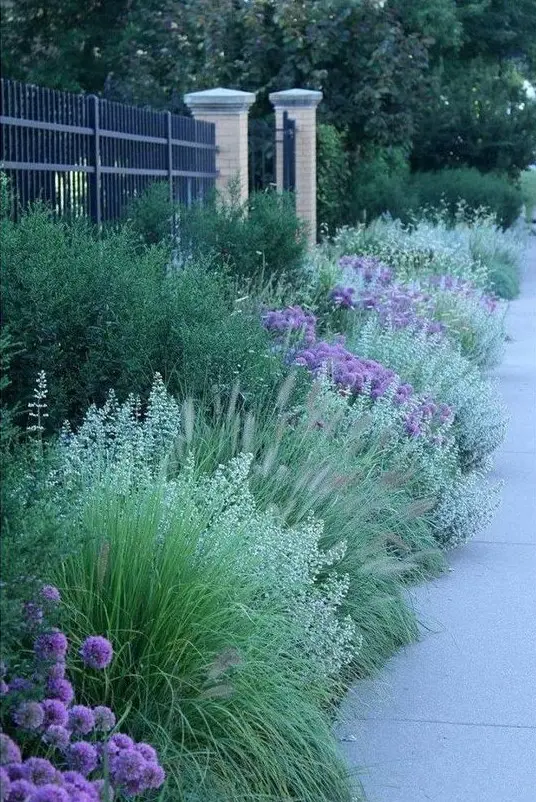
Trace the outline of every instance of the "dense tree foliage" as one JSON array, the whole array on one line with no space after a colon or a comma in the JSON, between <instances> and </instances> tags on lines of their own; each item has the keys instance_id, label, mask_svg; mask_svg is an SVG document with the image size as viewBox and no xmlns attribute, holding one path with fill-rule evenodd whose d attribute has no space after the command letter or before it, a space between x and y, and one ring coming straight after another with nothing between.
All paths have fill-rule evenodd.
<instances>
[{"instance_id":1,"label":"dense tree foliage","mask_svg":"<svg viewBox=\"0 0 536 802\"><path fill-rule=\"evenodd\" d=\"M123 101L180 108L183 92L224 84L258 92L257 114L266 110L269 91L299 86L324 90L323 118L345 132L346 142L355 155L377 146L413 147L413 165L424 168L464 163L486 170L505 169L513 174L533 160L536 143L535 111L522 84L536 76L536 0L380 0L83 0L2 0L3 75L65 89L99 92Z\"/></svg>"}]
</instances>

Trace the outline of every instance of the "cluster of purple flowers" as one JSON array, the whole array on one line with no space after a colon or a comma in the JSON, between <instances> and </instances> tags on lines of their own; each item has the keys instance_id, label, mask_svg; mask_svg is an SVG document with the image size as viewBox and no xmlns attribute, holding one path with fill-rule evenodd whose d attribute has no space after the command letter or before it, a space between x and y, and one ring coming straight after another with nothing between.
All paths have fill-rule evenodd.
<instances>
[{"instance_id":1,"label":"cluster of purple flowers","mask_svg":"<svg viewBox=\"0 0 536 802\"><path fill-rule=\"evenodd\" d=\"M7 683L2 676L2 694L6 699L12 722L25 736L25 743L33 736L37 743L42 742L48 750L53 749L62 770L58 769L49 759L32 756L24 760L17 742L4 733L0 733L0 802L100 802L105 786L105 779L90 778L94 771L102 774L107 769L110 792L116 789L128 796L137 796L148 790L160 788L165 779L165 772L159 763L156 751L149 744L135 743L129 736L118 733L108 736L117 723L113 711L105 706L89 707L74 703L74 689L66 677L67 637L57 629L41 633L34 641L34 652L37 663L33 682L20 677L14 677ZM88 669L103 670L112 662L113 645L103 636L89 636L79 650L79 657ZM32 692L36 698L21 699L21 693Z\"/></svg>"},{"instance_id":2,"label":"cluster of purple flowers","mask_svg":"<svg viewBox=\"0 0 536 802\"><path fill-rule=\"evenodd\" d=\"M295 306L280 310L271 310L264 314L262 319L264 325L267 330L280 336L284 340L293 334L297 334L306 345L314 343L316 338L316 318L313 314L306 312L299 306Z\"/></svg>"},{"instance_id":3,"label":"cluster of purple flowers","mask_svg":"<svg viewBox=\"0 0 536 802\"><path fill-rule=\"evenodd\" d=\"M423 331L428 335L441 335L444 331L444 326L438 321L433 319L433 302L431 296L417 288L398 283L394 283L388 287L372 286L362 293L356 306L363 310L374 310L377 314L382 325L389 325L395 328L412 328L419 331Z\"/></svg>"},{"instance_id":4,"label":"cluster of purple flowers","mask_svg":"<svg viewBox=\"0 0 536 802\"><path fill-rule=\"evenodd\" d=\"M299 352L296 358L296 364L305 366L312 372L317 372L326 366L330 369L331 379L336 386L350 394L359 395L367 392L374 401L384 395L391 384L397 380L396 374L375 361L359 357L347 350L341 341L332 344L320 341L312 346Z\"/></svg>"},{"instance_id":5,"label":"cluster of purple flowers","mask_svg":"<svg viewBox=\"0 0 536 802\"><path fill-rule=\"evenodd\" d=\"M349 270L354 272L360 277L364 284L368 284L372 283L387 286L393 281L394 277L393 270L376 257L372 256L344 255L339 260L339 266L345 270Z\"/></svg>"},{"instance_id":6,"label":"cluster of purple flowers","mask_svg":"<svg viewBox=\"0 0 536 802\"><path fill-rule=\"evenodd\" d=\"M453 416L453 412L449 405L445 404L437 404L431 397L420 397L417 402L412 405L410 410L404 417L404 424L407 434L411 437L418 437L424 434L427 428L434 432L433 440L436 445L440 445L442 441L441 436L435 431L444 424L452 422Z\"/></svg>"}]
</instances>

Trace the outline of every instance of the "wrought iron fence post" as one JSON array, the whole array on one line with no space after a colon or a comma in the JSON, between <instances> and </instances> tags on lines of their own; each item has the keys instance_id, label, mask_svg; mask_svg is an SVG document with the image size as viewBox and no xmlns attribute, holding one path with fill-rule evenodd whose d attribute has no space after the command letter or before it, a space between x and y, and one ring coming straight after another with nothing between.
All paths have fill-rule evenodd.
<instances>
[{"instance_id":1,"label":"wrought iron fence post","mask_svg":"<svg viewBox=\"0 0 536 802\"><path fill-rule=\"evenodd\" d=\"M92 95L89 98L89 112L90 124L93 129L93 135L91 139L91 165L93 168L93 172L89 174L89 179L90 213L94 222L100 227L102 222L101 203L101 174L100 141L99 97Z\"/></svg>"},{"instance_id":2,"label":"wrought iron fence post","mask_svg":"<svg viewBox=\"0 0 536 802\"><path fill-rule=\"evenodd\" d=\"M173 156L172 133L172 115L170 111L166 111L167 123L167 165L169 189L169 196L170 204L174 202L173 172Z\"/></svg>"}]
</instances>

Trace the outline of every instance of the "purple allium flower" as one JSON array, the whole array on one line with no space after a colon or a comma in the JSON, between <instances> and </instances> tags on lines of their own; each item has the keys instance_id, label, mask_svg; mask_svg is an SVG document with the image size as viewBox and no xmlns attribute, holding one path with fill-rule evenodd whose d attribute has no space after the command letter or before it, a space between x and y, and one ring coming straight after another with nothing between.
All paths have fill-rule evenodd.
<instances>
[{"instance_id":1,"label":"purple allium flower","mask_svg":"<svg viewBox=\"0 0 536 802\"><path fill-rule=\"evenodd\" d=\"M96 768L98 761L98 755L94 745L84 741L79 741L74 743L70 746L68 751L69 763L73 770L79 772L85 776Z\"/></svg>"},{"instance_id":2,"label":"purple allium flower","mask_svg":"<svg viewBox=\"0 0 536 802\"><path fill-rule=\"evenodd\" d=\"M38 788L33 792L29 798L28 802L71 802L71 798L66 790L60 786L56 784L49 783Z\"/></svg>"},{"instance_id":3,"label":"purple allium flower","mask_svg":"<svg viewBox=\"0 0 536 802\"><path fill-rule=\"evenodd\" d=\"M313 344L316 338L316 318L313 314L305 312L301 307L296 306L280 310L270 310L262 318L265 328L274 333L278 334L284 339L290 334L297 334L302 336L305 344Z\"/></svg>"},{"instance_id":4,"label":"purple allium flower","mask_svg":"<svg viewBox=\"0 0 536 802\"><path fill-rule=\"evenodd\" d=\"M122 785L126 785L127 783L140 782L147 762L141 754L134 749L124 749L113 759L111 767L111 775L114 783Z\"/></svg>"},{"instance_id":5,"label":"purple allium flower","mask_svg":"<svg viewBox=\"0 0 536 802\"><path fill-rule=\"evenodd\" d=\"M32 682L25 678L19 677L15 677L10 681L9 686L9 693L25 693L33 690L34 686Z\"/></svg>"},{"instance_id":6,"label":"purple allium flower","mask_svg":"<svg viewBox=\"0 0 536 802\"><path fill-rule=\"evenodd\" d=\"M48 695L52 698L58 699L68 706L74 699L74 691L70 682L65 679L55 679L53 678L48 680L46 688Z\"/></svg>"},{"instance_id":7,"label":"purple allium flower","mask_svg":"<svg viewBox=\"0 0 536 802\"><path fill-rule=\"evenodd\" d=\"M84 642L80 650L80 654L84 663L89 667L100 670L105 668L111 663L113 656L113 647L109 640L101 636L89 636Z\"/></svg>"},{"instance_id":8,"label":"purple allium flower","mask_svg":"<svg viewBox=\"0 0 536 802\"><path fill-rule=\"evenodd\" d=\"M23 613L26 623L30 626L34 627L38 626L42 623L44 615L41 607L33 602L25 602L23 605Z\"/></svg>"},{"instance_id":9,"label":"purple allium flower","mask_svg":"<svg viewBox=\"0 0 536 802\"><path fill-rule=\"evenodd\" d=\"M56 604L61 601L61 596L60 592L57 587L47 584L42 587L41 592L41 596L47 601L51 603Z\"/></svg>"},{"instance_id":10,"label":"purple allium flower","mask_svg":"<svg viewBox=\"0 0 536 802\"><path fill-rule=\"evenodd\" d=\"M44 660L56 661L61 660L65 657L67 651L68 645L67 639L64 634L57 630L52 632L43 634L38 637L35 642L34 647L35 652L38 658Z\"/></svg>"},{"instance_id":11,"label":"purple allium flower","mask_svg":"<svg viewBox=\"0 0 536 802\"><path fill-rule=\"evenodd\" d=\"M95 730L106 732L110 731L115 726L116 718L112 710L105 706L98 706L93 709L95 724Z\"/></svg>"},{"instance_id":12,"label":"purple allium flower","mask_svg":"<svg viewBox=\"0 0 536 802\"><path fill-rule=\"evenodd\" d=\"M46 699L42 702L42 706L44 713L44 720L43 725L46 727L57 725L62 727L66 725L69 717L69 714L65 704L58 699Z\"/></svg>"},{"instance_id":13,"label":"purple allium flower","mask_svg":"<svg viewBox=\"0 0 536 802\"><path fill-rule=\"evenodd\" d=\"M115 733L109 740L107 744L107 750L110 755L118 754L120 751L125 750L132 749L135 745L133 740L127 735L120 733Z\"/></svg>"},{"instance_id":14,"label":"purple allium flower","mask_svg":"<svg viewBox=\"0 0 536 802\"><path fill-rule=\"evenodd\" d=\"M4 768L0 768L0 802L6 802L9 796L11 785L8 773Z\"/></svg>"},{"instance_id":15,"label":"purple allium flower","mask_svg":"<svg viewBox=\"0 0 536 802\"><path fill-rule=\"evenodd\" d=\"M75 705L69 712L68 717L70 730L78 734L87 734L92 731L95 725L95 718L91 708L81 705Z\"/></svg>"},{"instance_id":16,"label":"purple allium flower","mask_svg":"<svg viewBox=\"0 0 536 802\"><path fill-rule=\"evenodd\" d=\"M146 765L143 772L143 780L146 788L153 789L157 789L164 783L166 775L164 769L156 762L150 761Z\"/></svg>"},{"instance_id":17,"label":"purple allium flower","mask_svg":"<svg viewBox=\"0 0 536 802\"><path fill-rule=\"evenodd\" d=\"M28 802L30 795L37 789L34 785L26 779L20 778L11 782L11 788L9 798L9 802Z\"/></svg>"},{"instance_id":18,"label":"purple allium flower","mask_svg":"<svg viewBox=\"0 0 536 802\"><path fill-rule=\"evenodd\" d=\"M49 761L43 758L35 757L31 757L24 762L24 774L25 778L36 785L44 785L53 782L56 778L56 769Z\"/></svg>"},{"instance_id":19,"label":"purple allium flower","mask_svg":"<svg viewBox=\"0 0 536 802\"><path fill-rule=\"evenodd\" d=\"M23 763L17 762L15 763L11 763L6 766L6 769L10 779L12 781L20 779L24 779L25 775Z\"/></svg>"},{"instance_id":20,"label":"purple allium flower","mask_svg":"<svg viewBox=\"0 0 536 802\"><path fill-rule=\"evenodd\" d=\"M82 800L92 800L92 802L99 802L98 792L94 783L88 780L78 772L72 771L68 771L64 773L62 778L64 786L70 795L70 799L82 802Z\"/></svg>"},{"instance_id":21,"label":"purple allium flower","mask_svg":"<svg viewBox=\"0 0 536 802\"><path fill-rule=\"evenodd\" d=\"M61 660L50 665L47 670L47 674L48 678L53 679L64 679L66 672L66 665L65 661Z\"/></svg>"},{"instance_id":22,"label":"purple allium flower","mask_svg":"<svg viewBox=\"0 0 536 802\"><path fill-rule=\"evenodd\" d=\"M335 305L341 308L348 309L354 308L355 304L353 297L355 290L353 287L344 287L339 285L334 287L329 296L330 300L332 300Z\"/></svg>"},{"instance_id":23,"label":"purple allium flower","mask_svg":"<svg viewBox=\"0 0 536 802\"><path fill-rule=\"evenodd\" d=\"M46 730L42 737L42 740L49 745L60 750L65 750L68 746L70 741L71 733L66 727L59 725L51 725Z\"/></svg>"},{"instance_id":24,"label":"purple allium flower","mask_svg":"<svg viewBox=\"0 0 536 802\"><path fill-rule=\"evenodd\" d=\"M158 756L156 750L150 745L142 742L135 745L135 751L139 752L143 756L146 761L151 762L158 762Z\"/></svg>"},{"instance_id":25,"label":"purple allium flower","mask_svg":"<svg viewBox=\"0 0 536 802\"><path fill-rule=\"evenodd\" d=\"M31 701L27 701L20 704L13 713L13 718L16 724L23 729L30 730L35 730L40 728L43 723L45 714L43 709L40 703Z\"/></svg>"}]
</instances>

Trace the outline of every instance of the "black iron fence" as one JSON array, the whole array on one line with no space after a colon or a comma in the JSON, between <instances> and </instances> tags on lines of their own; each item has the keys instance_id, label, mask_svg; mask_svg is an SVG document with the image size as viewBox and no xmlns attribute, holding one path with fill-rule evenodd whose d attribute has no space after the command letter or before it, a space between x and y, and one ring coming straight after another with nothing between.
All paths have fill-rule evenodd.
<instances>
[{"instance_id":1,"label":"black iron fence","mask_svg":"<svg viewBox=\"0 0 536 802\"><path fill-rule=\"evenodd\" d=\"M89 216L97 223L119 219L130 199L140 195L150 183L160 180L168 181L171 199L188 205L207 196L216 184L216 159L215 125L164 111L149 110L109 101L90 95L78 95L2 79L0 117L1 129L0 168L7 173L15 196L20 207L37 200L45 201L57 215L70 217Z\"/></svg>"},{"instance_id":2,"label":"black iron fence","mask_svg":"<svg viewBox=\"0 0 536 802\"><path fill-rule=\"evenodd\" d=\"M289 118L288 112L284 112L282 129L275 129L275 115L250 120L248 141L249 151L249 185L250 191L275 188L277 179L276 172L277 144L282 144L282 166L283 190L288 191L295 191L295 141L296 137L295 122Z\"/></svg>"}]
</instances>

